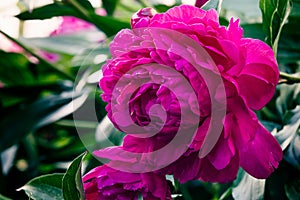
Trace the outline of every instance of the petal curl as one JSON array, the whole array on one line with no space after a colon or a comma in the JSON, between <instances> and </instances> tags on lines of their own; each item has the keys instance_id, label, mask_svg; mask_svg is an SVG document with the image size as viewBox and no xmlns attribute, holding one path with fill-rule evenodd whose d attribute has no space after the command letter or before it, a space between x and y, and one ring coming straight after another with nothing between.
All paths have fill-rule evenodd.
<instances>
[{"instance_id":1,"label":"petal curl","mask_svg":"<svg viewBox=\"0 0 300 200\"><path fill-rule=\"evenodd\" d=\"M245 65L237 79L237 81L240 87L239 88L240 95L243 96L250 108L258 110L268 103L273 96L275 91L275 87L277 84L279 77L279 71L277 63L272 50L268 45L259 40L246 38L241 40L241 46L244 50L246 55Z\"/></svg>"},{"instance_id":2,"label":"petal curl","mask_svg":"<svg viewBox=\"0 0 300 200\"><path fill-rule=\"evenodd\" d=\"M232 129L234 130L235 143L238 149L240 157L240 163L241 167L251 175L257 178L266 178L278 167L279 163L282 158L282 150L280 146L276 140L269 131L264 128L258 120L254 112L248 109L242 102L242 100L237 100L236 98L235 102L240 104L236 104L231 108L233 109L235 118L232 122L232 126L237 128Z\"/></svg>"}]
</instances>

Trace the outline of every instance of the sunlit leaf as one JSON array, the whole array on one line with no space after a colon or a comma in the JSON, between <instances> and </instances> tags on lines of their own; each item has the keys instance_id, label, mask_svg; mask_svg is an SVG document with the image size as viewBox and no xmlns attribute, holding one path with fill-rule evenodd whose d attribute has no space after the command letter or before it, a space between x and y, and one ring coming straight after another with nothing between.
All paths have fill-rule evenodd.
<instances>
[{"instance_id":1,"label":"sunlit leaf","mask_svg":"<svg viewBox=\"0 0 300 200\"><path fill-rule=\"evenodd\" d=\"M28 196L28 197L34 200L43 200L56 199L58 200L63 199L62 189L62 182L63 174L52 174L48 175L44 175L39 177L34 178L25 185L22 187L17 190L19 191L23 189Z\"/></svg>"},{"instance_id":2,"label":"sunlit leaf","mask_svg":"<svg viewBox=\"0 0 300 200\"><path fill-rule=\"evenodd\" d=\"M217 10L219 14L220 10L221 12L222 0L211 0L207 1L203 6L202 9L206 10L213 9Z\"/></svg>"},{"instance_id":3,"label":"sunlit leaf","mask_svg":"<svg viewBox=\"0 0 300 200\"><path fill-rule=\"evenodd\" d=\"M234 186L232 190L232 195L235 200L246 200L244 199L251 200L258 200L263 199L264 195L264 192L265 180L261 179L257 179L253 177L241 170L240 169L238 176L238 177L234 184L235 184L235 188Z\"/></svg>"},{"instance_id":4,"label":"sunlit leaf","mask_svg":"<svg viewBox=\"0 0 300 200\"><path fill-rule=\"evenodd\" d=\"M5 175L7 175L12 166L13 166L15 158L17 153L18 147L19 146L15 145L11 147L0 153L0 158L2 162L1 161L2 167L1 165L2 171L2 173Z\"/></svg>"},{"instance_id":5,"label":"sunlit leaf","mask_svg":"<svg viewBox=\"0 0 300 200\"><path fill-rule=\"evenodd\" d=\"M294 136L292 142L291 140L290 145L287 151L284 156L285 160L295 167L296 168L300 170L300 135L298 134ZM298 126L299 128L299 123Z\"/></svg>"},{"instance_id":6,"label":"sunlit leaf","mask_svg":"<svg viewBox=\"0 0 300 200\"><path fill-rule=\"evenodd\" d=\"M47 51L67 54L72 55L74 55L82 53L86 48L91 48L89 47L93 46L105 38L103 33L99 31L95 30L84 30L86 31L81 31L74 33L65 35L48 37L46 38L21 38L22 42L29 47L37 47L40 49Z\"/></svg>"}]
</instances>

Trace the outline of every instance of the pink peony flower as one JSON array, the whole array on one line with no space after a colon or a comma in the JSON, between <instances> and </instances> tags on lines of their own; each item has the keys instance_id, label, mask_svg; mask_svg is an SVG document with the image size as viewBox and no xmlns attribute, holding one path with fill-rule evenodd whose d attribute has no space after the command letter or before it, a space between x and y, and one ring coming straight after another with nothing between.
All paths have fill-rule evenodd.
<instances>
[{"instance_id":1,"label":"pink peony flower","mask_svg":"<svg viewBox=\"0 0 300 200\"><path fill-rule=\"evenodd\" d=\"M226 182L234 180L240 166L255 178L267 178L278 166L279 162L282 158L282 150L273 136L260 123L252 109L257 110L266 105L273 95L278 81L279 75L278 67L272 49L260 40L248 38L243 38L243 30L239 25L239 21L231 19L228 27L220 26L217 14L215 10L206 11L193 6L183 5L170 9L166 13L156 14L143 10L137 13L132 20L132 30L122 30L116 36L110 46L112 57L103 67L103 77L100 81L100 86L103 91L102 97L108 104L106 108L109 117L116 127L128 134L125 138L122 146L99 150L94 152L96 156L111 159L111 167L130 165L133 170L140 167L138 163L146 163L150 166L159 165L145 170L155 169L167 174L172 174L182 182L198 179L213 182ZM162 149L172 143L173 150L161 151L158 157L153 156L156 151ZM188 82L193 92L179 79L180 75ZM225 109L224 116L219 114L219 121L215 121L214 112L221 113ZM195 126L198 127L191 137L187 132ZM214 138L208 144L212 146L207 148L205 141L207 137ZM218 135L215 130L219 125L223 127ZM222 80L222 84L216 82L218 76ZM155 159L150 161L149 151ZM200 71L196 69L195 65L200 65ZM181 146L187 147L183 153ZM178 131L187 133L178 135ZM177 157L174 161L168 157ZM222 94L222 87L226 91ZM158 133L153 136L149 133ZM222 102L226 102L225 108Z\"/></svg>"},{"instance_id":2,"label":"pink peony flower","mask_svg":"<svg viewBox=\"0 0 300 200\"><path fill-rule=\"evenodd\" d=\"M118 171L104 165L95 168L88 173L83 177L84 187L86 198L88 200L137 200L139 194L146 200L171 200L171 194L169 186L167 181L164 176L152 173L138 174L134 174Z\"/></svg>"},{"instance_id":3,"label":"pink peony flower","mask_svg":"<svg viewBox=\"0 0 300 200\"><path fill-rule=\"evenodd\" d=\"M7 52L20 53L24 50L18 45L6 38L4 35L0 34L0 38L1 42L0 45L0 49Z\"/></svg>"},{"instance_id":4,"label":"pink peony flower","mask_svg":"<svg viewBox=\"0 0 300 200\"><path fill-rule=\"evenodd\" d=\"M97 30L96 26L95 25L91 23L76 17L72 16L62 16L61 18L60 16L61 22L61 23L58 28L53 31L50 35L52 36L61 35L71 34L75 32L78 32L88 30ZM96 14L100 15L101 16L105 16L106 14L105 10L103 8L99 8L95 10Z\"/></svg>"},{"instance_id":5,"label":"pink peony flower","mask_svg":"<svg viewBox=\"0 0 300 200\"><path fill-rule=\"evenodd\" d=\"M53 31L50 35L53 36L59 35L70 34L76 32L87 30L95 29L96 31L96 27L92 24L88 22L83 20L76 17L70 16L65 16L61 17L61 19L62 21L59 27Z\"/></svg>"}]
</instances>

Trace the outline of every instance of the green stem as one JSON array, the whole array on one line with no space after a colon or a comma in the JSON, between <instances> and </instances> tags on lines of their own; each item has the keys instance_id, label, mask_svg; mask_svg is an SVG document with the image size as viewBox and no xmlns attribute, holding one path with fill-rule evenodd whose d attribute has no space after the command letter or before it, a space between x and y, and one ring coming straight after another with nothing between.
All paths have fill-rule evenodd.
<instances>
[{"instance_id":1,"label":"green stem","mask_svg":"<svg viewBox=\"0 0 300 200\"><path fill-rule=\"evenodd\" d=\"M82 16L88 20L88 21L93 22L93 20L90 15L88 11L83 7L75 0L68 0L68 3L74 7L81 15L84 15Z\"/></svg>"},{"instance_id":2,"label":"green stem","mask_svg":"<svg viewBox=\"0 0 300 200\"><path fill-rule=\"evenodd\" d=\"M21 47L27 52L39 60L39 62L47 66L57 73L58 74L63 77L73 81L75 80L74 77L73 77L59 69L58 68L47 61L32 50L27 47L22 43L16 39L10 36L1 30L0 29L0 33L4 35L7 38Z\"/></svg>"},{"instance_id":3,"label":"green stem","mask_svg":"<svg viewBox=\"0 0 300 200\"><path fill-rule=\"evenodd\" d=\"M219 200L223 200L227 199L231 196L232 192L232 187L229 187L221 196L219 199Z\"/></svg>"},{"instance_id":4,"label":"green stem","mask_svg":"<svg viewBox=\"0 0 300 200\"><path fill-rule=\"evenodd\" d=\"M280 72L280 77L279 84L283 83L292 84L296 83L300 83L300 78L299 76L295 76L288 74L284 72Z\"/></svg>"}]
</instances>

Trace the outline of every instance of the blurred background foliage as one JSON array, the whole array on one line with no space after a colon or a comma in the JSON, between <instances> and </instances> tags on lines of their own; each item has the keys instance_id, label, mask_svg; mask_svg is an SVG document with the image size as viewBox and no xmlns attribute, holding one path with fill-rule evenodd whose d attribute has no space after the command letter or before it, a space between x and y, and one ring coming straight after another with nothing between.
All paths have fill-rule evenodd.
<instances>
[{"instance_id":1,"label":"blurred background foliage","mask_svg":"<svg viewBox=\"0 0 300 200\"><path fill-rule=\"evenodd\" d=\"M106 116L105 105L98 96L102 93L96 85L101 76L101 66L109 56L108 43L119 30L129 27L130 18L138 9L148 6L153 7L159 12L163 12L175 5L192 2L176 0L172 1L116 0L89 1L85 0L54 0L45 5L37 4L38 0L21 0L15 2L20 11L14 17L20 20L20 36L16 38L4 32L0 25L0 166L0 199L28 199L27 195L34 199L82 199L81 166L83 172L102 164L89 154L81 154L86 151L113 145L119 145L123 134L114 129ZM232 183L222 184L194 181L180 185L170 177L174 184L173 193L174 199L300 199L300 134L299 130L300 118L300 31L299 27L300 17L300 0L247 0L243 1L233 0L216 1L212 0L204 8L214 7L220 11L220 23L226 26L231 17L240 18L245 37L257 38L265 41L276 51L281 74L280 83L272 101L257 114L262 123L270 130L280 143L284 151L284 159L277 170L266 180L257 180L240 170L237 179ZM24 37L24 23L33 20L45 20L48 19L63 20L48 37ZM61 16L72 16L76 18L61 18ZM77 18L84 21L75 22ZM5 9L0 9L0 13Z\"/></svg>"}]
</instances>

